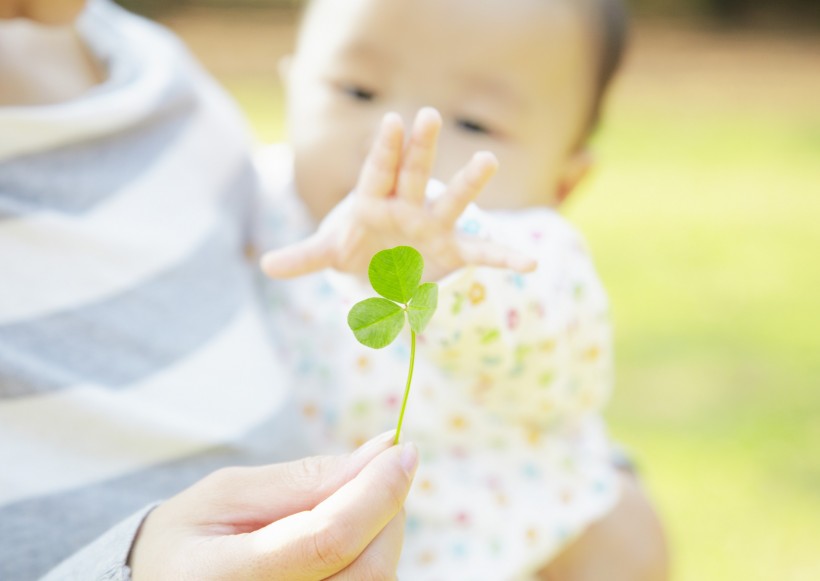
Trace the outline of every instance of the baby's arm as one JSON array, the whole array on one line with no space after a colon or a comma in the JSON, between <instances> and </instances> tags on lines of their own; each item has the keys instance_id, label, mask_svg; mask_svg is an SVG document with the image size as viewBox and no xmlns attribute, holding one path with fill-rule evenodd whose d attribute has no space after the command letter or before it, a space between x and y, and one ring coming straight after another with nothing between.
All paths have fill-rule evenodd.
<instances>
[{"instance_id":1,"label":"baby's arm","mask_svg":"<svg viewBox=\"0 0 820 581\"><path fill-rule=\"evenodd\" d=\"M262 269L272 278L291 278L327 268L354 274L365 274L371 257L380 250L402 244L413 246L425 256L427 266L426 279L437 279L462 266L469 264L499 267L525 272L534 269L535 261L501 245L464 235L455 228L455 223L469 203L473 201L496 171L497 163L493 154L478 152L449 183L444 194L434 201L428 200L425 195L435 157L436 143L442 120L434 109L422 109L416 118L408 144L404 146L404 131L400 118L392 113L386 116L363 168L356 189L327 216L315 234L302 242L267 253L262 260Z\"/></svg>"}]
</instances>

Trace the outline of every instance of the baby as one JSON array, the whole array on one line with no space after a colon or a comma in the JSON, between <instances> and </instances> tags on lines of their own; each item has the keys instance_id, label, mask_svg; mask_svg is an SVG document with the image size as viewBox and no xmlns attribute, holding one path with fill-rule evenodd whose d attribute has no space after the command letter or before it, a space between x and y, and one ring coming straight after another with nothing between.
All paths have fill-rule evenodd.
<instances>
[{"instance_id":1,"label":"baby","mask_svg":"<svg viewBox=\"0 0 820 581\"><path fill-rule=\"evenodd\" d=\"M362 274L373 252L403 242L419 248L428 264L424 280L440 281L439 310L420 341L416 375L405 422L406 436L419 444L423 460L407 506L407 536L399 576L414 581L531 579L589 525L611 511L619 499L619 481L600 416L612 384L612 350L607 300L579 234L554 211L591 167L585 142L597 122L605 90L619 62L625 29L620 4L610 0L344 0L314 0L307 8L294 55L282 67L287 86L290 148L272 147L260 157L275 202L264 228L276 234L270 245L286 248L270 253L262 263L269 275L282 280L330 267L334 270L275 283L270 294L275 327L289 330L283 349L301 375L302 411L320 447L351 446L395 424L408 356L406 342L376 354L358 345L345 323L348 307L361 297L359 286L334 271ZM407 145L403 147L403 122L419 110ZM451 179L442 194L426 187L429 178Z\"/></svg>"}]
</instances>

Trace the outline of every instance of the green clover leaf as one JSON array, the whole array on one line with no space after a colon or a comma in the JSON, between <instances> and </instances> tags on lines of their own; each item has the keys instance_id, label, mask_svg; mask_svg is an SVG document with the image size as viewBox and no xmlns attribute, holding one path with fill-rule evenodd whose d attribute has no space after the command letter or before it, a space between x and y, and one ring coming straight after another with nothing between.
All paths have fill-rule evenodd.
<instances>
[{"instance_id":1,"label":"green clover leaf","mask_svg":"<svg viewBox=\"0 0 820 581\"><path fill-rule=\"evenodd\" d=\"M417 333L422 333L432 318L437 307L438 291L438 286L434 283L424 283L418 287L407 308L407 314L410 326L413 331Z\"/></svg>"},{"instance_id":2,"label":"green clover leaf","mask_svg":"<svg viewBox=\"0 0 820 581\"><path fill-rule=\"evenodd\" d=\"M398 443L413 374L417 333L421 333L430 321L437 307L438 287L435 283L420 284L424 263L421 254L412 247L401 246L378 252L371 260L368 270L368 277L373 288L381 297L370 298L355 304L348 313L348 324L359 342L374 349L381 349L393 342L403 328L406 317L409 321L411 333L410 365L394 443Z\"/></svg>"},{"instance_id":3,"label":"green clover leaf","mask_svg":"<svg viewBox=\"0 0 820 581\"><path fill-rule=\"evenodd\" d=\"M401 331L404 325L405 317L401 306L384 298L369 298L354 305L348 316L348 324L359 342L374 349L382 349L391 343Z\"/></svg>"},{"instance_id":4,"label":"green clover leaf","mask_svg":"<svg viewBox=\"0 0 820 581\"><path fill-rule=\"evenodd\" d=\"M424 267L423 259L418 251L411 247L405 246L401 246L378 252L371 260L368 270L368 277L373 288L381 296L401 304L406 304L410 301L419 285Z\"/></svg>"}]
</instances>

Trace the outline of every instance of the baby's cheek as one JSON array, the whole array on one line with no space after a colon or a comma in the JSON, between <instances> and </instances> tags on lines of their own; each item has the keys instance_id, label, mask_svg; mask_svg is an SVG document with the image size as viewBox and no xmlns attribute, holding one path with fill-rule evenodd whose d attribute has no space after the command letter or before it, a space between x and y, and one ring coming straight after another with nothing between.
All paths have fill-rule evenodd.
<instances>
[{"instance_id":1,"label":"baby's cheek","mask_svg":"<svg viewBox=\"0 0 820 581\"><path fill-rule=\"evenodd\" d=\"M314 219L321 220L345 195L346 188L339 183L346 179L346 175L338 175L345 170L339 166L339 160L324 154L319 150L312 148L307 151L297 152L295 167L295 174L296 188L300 197L307 207Z\"/></svg>"},{"instance_id":2,"label":"baby's cheek","mask_svg":"<svg viewBox=\"0 0 820 581\"><path fill-rule=\"evenodd\" d=\"M546 161L538 162L528 162L528 158L514 155L506 158L499 155L499 171L479 198L478 203L487 209L522 209L535 206L553 206L556 190L552 174L551 164Z\"/></svg>"}]
</instances>

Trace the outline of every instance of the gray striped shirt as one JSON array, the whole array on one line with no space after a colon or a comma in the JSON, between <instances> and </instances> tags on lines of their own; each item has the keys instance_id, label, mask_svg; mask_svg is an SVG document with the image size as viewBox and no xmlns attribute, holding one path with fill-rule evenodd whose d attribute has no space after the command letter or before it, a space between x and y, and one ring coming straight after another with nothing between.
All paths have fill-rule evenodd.
<instances>
[{"instance_id":1,"label":"gray striped shirt","mask_svg":"<svg viewBox=\"0 0 820 581\"><path fill-rule=\"evenodd\" d=\"M274 354L259 312L255 264L245 256L252 205L258 189L246 129L233 105L191 59L173 35L104 1L91 2L78 23L82 37L107 70L106 81L79 99L54 106L0 108L0 580L39 579L65 560L50 578L127 578L124 561L146 505L173 494L222 465L269 462L305 454L295 415L287 413L289 380Z\"/></svg>"}]
</instances>

